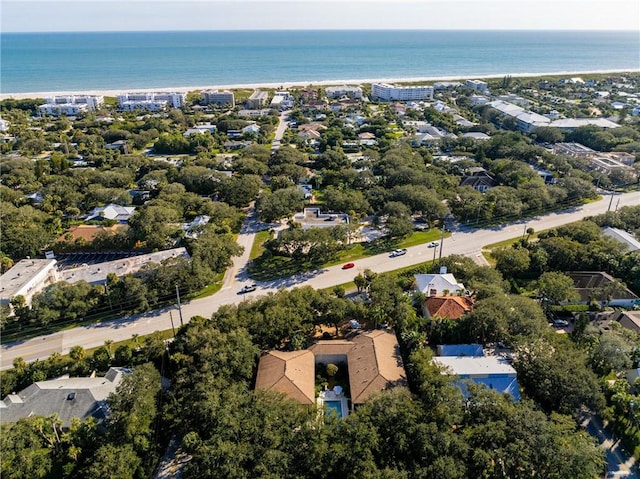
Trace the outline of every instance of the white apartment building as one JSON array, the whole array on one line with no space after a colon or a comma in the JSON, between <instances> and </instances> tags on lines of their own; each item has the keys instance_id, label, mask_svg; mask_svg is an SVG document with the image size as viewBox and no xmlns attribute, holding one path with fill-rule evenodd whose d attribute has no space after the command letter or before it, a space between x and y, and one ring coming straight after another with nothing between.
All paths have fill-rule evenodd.
<instances>
[{"instance_id":1,"label":"white apartment building","mask_svg":"<svg viewBox=\"0 0 640 479\"><path fill-rule=\"evenodd\" d=\"M358 99L362 98L362 89L357 86L341 85L343 86L331 86L326 88L325 91L326 96L333 99L340 98L344 96L354 99Z\"/></svg>"},{"instance_id":2,"label":"white apartment building","mask_svg":"<svg viewBox=\"0 0 640 479\"><path fill-rule=\"evenodd\" d=\"M481 80L473 79L475 80L471 80L467 79L469 80L465 80L465 86L466 86L476 91L483 93L488 93L488 83Z\"/></svg>"},{"instance_id":3,"label":"white apartment building","mask_svg":"<svg viewBox=\"0 0 640 479\"><path fill-rule=\"evenodd\" d=\"M172 92L163 93L148 92L144 93L129 93L118 95L117 100L119 108L124 111L132 111L137 109L153 111L157 111L162 109L167 106L174 108L183 108L186 98L186 93Z\"/></svg>"},{"instance_id":4,"label":"white apartment building","mask_svg":"<svg viewBox=\"0 0 640 479\"><path fill-rule=\"evenodd\" d=\"M227 105L233 107L235 106L235 100L233 91L226 90L222 91L218 90L206 90L201 92L201 96L203 104L209 104L220 105L222 106Z\"/></svg>"},{"instance_id":5,"label":"white apartment building","mask_svg":"<svg viewBox=\"0 0 640 479\"><path fill-rule=\"evenodd\" d=\"M372 98L384 101L405 101L428 100L433 100L434 86L397 86L381 83L372 83Z\"/></svg>"},{"instance_id":6,"label":"white apartment building","mask_svg":"<svg viewBox=\"0 0 640 479\"><path fill-rule=\"evenodd\" d=\"M64 96L55 96L45 98L45 103L38 107L40 115L45 115L58 116L62 115L73 116L90 111L94 111L100 108L104 103L104 97L91 95L68 95Z\"/></svg>"}]
</instances>

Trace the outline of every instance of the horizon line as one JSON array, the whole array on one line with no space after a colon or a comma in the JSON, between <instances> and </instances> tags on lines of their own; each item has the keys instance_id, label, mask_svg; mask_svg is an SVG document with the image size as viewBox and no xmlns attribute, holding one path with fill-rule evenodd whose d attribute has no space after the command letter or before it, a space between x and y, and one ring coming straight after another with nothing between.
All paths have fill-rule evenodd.
<instances>
[{"instance_id":1,"label":"horizon line","mask_svg":"<svg viewBox=\"0 0 640 479\"><path fill-rule=\"evenodd\" d=\"M549 32L620 33L636 33L640 36L640 31L633 29L621 29L599 28L592 29L578 28L526 28L522 29L516 28L405 28L315 28L311 29L291 28L223 28L219 29L186 29L156 30L51 30L41 31L31 30L1 31L0 35L11 34L55 34L92 33L182 33L186 32L195 33L224 32L333 32L341 31L346 32L352 31L369 32L482 32Z\"/></svg>"}]
</instances>

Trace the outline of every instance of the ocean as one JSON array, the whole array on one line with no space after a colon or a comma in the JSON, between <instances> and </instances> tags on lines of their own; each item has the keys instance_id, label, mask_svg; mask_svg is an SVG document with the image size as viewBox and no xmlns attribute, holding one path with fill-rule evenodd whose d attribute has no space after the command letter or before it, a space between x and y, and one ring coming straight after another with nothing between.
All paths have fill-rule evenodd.
<instances>
[{"instance_id":1,"label":"ocean","mask_svg":"<svg viewBox=\"0 0 640 479\"><path fill-rule=\"evenodd\" d=\"M640 44L638 32L533 31L340 31L214 31L178 32L42 33L0 33L1 55L0 93L12 93L95 90L114 90L264 83L394 78L471 77L510 74L640 70Z\"/></svg>"}]
</instances>

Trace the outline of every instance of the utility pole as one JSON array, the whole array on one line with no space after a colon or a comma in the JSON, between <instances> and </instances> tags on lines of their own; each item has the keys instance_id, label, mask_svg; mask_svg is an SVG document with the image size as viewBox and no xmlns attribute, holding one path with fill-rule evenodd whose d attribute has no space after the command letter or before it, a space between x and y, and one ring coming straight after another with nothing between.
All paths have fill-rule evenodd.
<instances>
[{"instance_id":1,"label":"utility pole","mask_svg":"<svg viewBox=\"0 0 640 479\"><path fill-rule=\"evenodd\" d=\"M173 322L172 311L170 311L170 319L173 332L174 337L174 339L176 335L175 330L174 324Z\"/></svg>"},{"instance_id":2,"label":"utility pole","mask_svg":"<svg viewBox=\"0 0 640 479\"><path fill-rule=\"evenodd\" d=\"M444 238L445 228L445 219L442 220L441 237L440 245L439 258L439 264L441 263L443 247Z\"/></svg>"},{"instance_id":3,"label":"utility pole","mask_svg":"<svg viewBox=\"0 0 640 479\"><path fill-rule=\"evenodd\" d=\"M611 193L611 197L609 205L607 211L608 212L610 211L612 204L615 191L612 187Z\"/></svg>"},{"instance_id":4,"label":"utility pole","mask_svg":"<svg viewBox=\"0 0 640 479\"><path fill-rule=\"evenodd\" d=\"M183 320L182 312L181 307L179 291L177 283L175 286L177 298L177 302L179 313L180 321L182 327L184 325Z\"/></svg>"}]
</instances>

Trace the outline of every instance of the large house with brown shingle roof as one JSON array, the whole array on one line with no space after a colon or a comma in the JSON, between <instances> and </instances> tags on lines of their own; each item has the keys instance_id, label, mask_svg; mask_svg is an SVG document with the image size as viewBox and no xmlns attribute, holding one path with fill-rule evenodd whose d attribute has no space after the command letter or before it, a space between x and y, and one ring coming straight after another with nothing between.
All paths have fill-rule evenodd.
<instances>
[{"instance_id":1,"label":"large house with brown shingle roof","mask_svg":"<svg viewBox=\"0 0 640 479\"><path fill-rule=\"evenodd\" d=\"M400 354L398 342L394 333L386 330L376 330L360 333L347 340L320 340L305 350L290 352L270 351L262 355L259 363L255 389L267 389L281 392L302 404L315 404L315 368L317 364L338 363L346 362L349 376L349 386L352 405L363 404L374 393L393 387L406 385L406 375Z\"/></svg>"},{"instance_id":2,"label":"large house with brown shingle roof","mask_svg":"<svg viewBox=\"0 0 640 479\"><path fill-rule=\"evenodd\" d=\"M469 313L473 311L474 302L469 296L433 296L428 298L425 300L424 309L425 316L429 319L441 318L442 319L458 319L466 313Z\"/></svg>"},{"instance_id":3,"label":"large house with brown shingle roof","mask_svg":"<svg viewBox=\"0 0 640 479\"><path fill-rule=\"evenodd\" d=\"M308 350L304 350L289 352L277 351L273 350L266 353L261 357L256 379L256 389L264 389L277 391L285 394L300 403L310 405L315 403L315 385L314 380L315 362L313 353Z\"/></svg>"}]
</instances>

